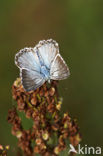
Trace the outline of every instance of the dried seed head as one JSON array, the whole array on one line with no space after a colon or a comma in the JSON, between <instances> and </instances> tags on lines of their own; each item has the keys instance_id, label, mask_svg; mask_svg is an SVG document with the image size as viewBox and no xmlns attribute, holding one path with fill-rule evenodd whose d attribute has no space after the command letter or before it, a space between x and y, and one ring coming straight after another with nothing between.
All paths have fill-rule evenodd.
<instances>
[{"instance_id":1,"label":"dried seed head","mask_svg":"<svg viewBox=\"0 0 103 156\"><path fill-rule=\"evenodd\" d=\"M34 149L34 153L39 153L40 151L39 146L35 146Z\"/></svg>"},{"instance_id":2,"label":"dried seed head","mask_svg":"<svg viewBox=\"0 0 103 156\"><path fill-rule=\"evenodd\" d=\"M58 146L54 148L54 153L58 155L59 155L60 151L59 152L59 147Z\"/></svg>"},{"instance_id":3,"label":"dried seed head","mask_svg":"<svg viewBox=\"0 0 103 156\"><path fill-rule=\"evenodd\" d=\"M42 135L42 136L44 140L48 140L49 136L48 132L44 132Z\"/></svg>"},{"instance_id":4,"label":"dried seed head","mask_svg":"<svg viewBox=\"0 0 103 156\"><path fill-rule=\"evenodd\" d=\"M34 96L31 100L31 104L35 106L37 103L37 98L35 97Z\"/></svg>"},{"instance_id":5,"label":"dried seed head","mask_svg":"<svg viewBox=\"0 0 103 156\"><path fill-rule=\"evenodd\" d=\"M14 86L16 87L20 87L21 85L21 78L17 78L15 82L14 80Z\"/></svg>"},{"instance_id":6,"label":"dried seed head","mask_svg":"<svg viewBox=\"0 0 103 156\"><path fill-rule=\"evenodd\" d=\"M19 77L14 83L12 87L12 91L13 97L17 102L17 108L14 108L8 111L8 122L13 125L12 126L12 134L16 136L18 140L18 145L26 155L30 155L28 156L34 155L37 153L41 155L42 156L57 156L62 151L66 148L65 142L66 140L64 139L69 139L70 143L76 146L79 144L81 138L80 135L78 126L76 122L72 120L68 114L68 113L61 114L60 111L62 102L62 98L58 97L57 85L57 81L52 81L50 85L46 83L35 91L26 92L23 87L21 83L21 79ZM26 118L32 119L33 125L27 131L22 125L22 121L17 112L17 109L24 112ZM57 140L58 144L58 145L54 143L54 140ZM35 144L34 145L31 143L35 142Z\"/></svg>"},{"instance_id":7,"label":"dried seed head","mask_svg":"<svg viewBox=\"0 0 103 156\"><path fill-rule=\"evenodd\" d=\"M7 144L5 147L6 150L9 150L10 148L9 144L8 146Z\"/></svg>"},{"instance_id":8,"label":"dried seed head","mask_svg":"<svg viewBox=\"0 0 103 156\"><path fill-rule=\"evenodd\" d=\"M0 145L0 150L3 150L4 149L2 145Z\"/></svg>"},{"instance_id":9,"label":"dried seed head","mask_svg":"<svg viewBox=\"0 0 103 156\"><path fill-rule=\"evenodd\" d=\"M52 96L53 96L55 92L55 88L54 87L51 87L50 91L49 89L49 95Z\"/></svg>"},{"instance_id":10,"label":"dried seed head","mask_svg":"<svg viewBox=\"0 0 103 156\"><path fill-rule=\"evenodd\" d=\"M40 145L42 143L42 139L38 138L37 138L35 142L36 142L37 145Z\"/></svg>"},{"instance_id":11,"label":"dried seed head","mask_svg":"<svg viewBox=\"0 0 103 156\"><path fill-rule=\"evenodd\" d=\"M22 132L21 131L17 131L16 133L16 137L19 138L21 138L22 134Z\"/></svg>"}]
</instances>

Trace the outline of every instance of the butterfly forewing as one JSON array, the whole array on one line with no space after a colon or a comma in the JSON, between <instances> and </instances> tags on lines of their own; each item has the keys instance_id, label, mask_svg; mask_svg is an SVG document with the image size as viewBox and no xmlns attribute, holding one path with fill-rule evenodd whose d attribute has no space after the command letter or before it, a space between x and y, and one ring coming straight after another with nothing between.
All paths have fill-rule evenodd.
<instances>
[{"instance_id":1,"label":"butterfly forewing","mask_svg":"<svg viewBox=\"0 0 103 156\"><path fill-rule=\"evenodd\" d=\"M32 70L36 70L36 71L40 72L40 63L38 58L36 54L33 49L34 48L25 48L21 50L19 50L21 51L17 53L15 57L15 64L20 68L24 68Z\"/></svg>"},{"instance_id":2,"label":"butterfly forewing","mask_svg":"<svg viewBox=\"0 0 103 156\"><path fill-rule=\"evenodd\" d=\"M66 64L64 60L63 59L60 54L57 54L51 66L50 73L50 78L54 80L59 80L66 79L70 74L69 69Z\"/></svg>"},{"instance_id":3,"label":"butterfly forewing","mask_svg":"<svg viewBox=\"0 0 103 156\"><path fill-rule=\"evenodd\" d=\"M51 66L51 62L52 63L55 57L59 52L58 44L55 42L57 41L55 41L51 39L46 41L44 40L39 42L39 44L34 48L36 52L37 51L42 58L44 62L44 64L47 66L48 70Z\"/></svg>"}]
</instances>

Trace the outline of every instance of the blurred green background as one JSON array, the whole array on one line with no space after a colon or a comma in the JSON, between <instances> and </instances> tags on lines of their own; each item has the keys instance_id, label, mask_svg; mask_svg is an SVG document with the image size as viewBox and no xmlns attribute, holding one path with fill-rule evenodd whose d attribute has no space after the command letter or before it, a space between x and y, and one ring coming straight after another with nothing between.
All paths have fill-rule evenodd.
<instances>
[{"instance_id":1,"label":"blurred green background","mask_svg":"<svg viewBox=\"0 0 103 156\"><path fill-rule=\"evenodd\" d=\"M55 39L59 43L61 56L63 56L69 67L71 72L71 76L66 80L60 82L59 87L59 92L63 97L64 101L62 106L64 111L68 110L72 118L77 118L80 129L82 136L82 145L86 144L89 146L103 146L103 1L101 0L37 0L4 0L0 2L0 86L1 90L0 97L0 144L7 145L5 144L10 144L11 148L9 154L11 156L17 154L12 153L15 149L17 142L16 138L11 133L11 129L10 125L6 121L8 109L12 107L12 102L11 87L13 82L19 75L19 71L14 64L14 57L16 53L22 48L29 46L33 47L37 44L39 40L51 38Z\"/></svg>"}]
</instances>

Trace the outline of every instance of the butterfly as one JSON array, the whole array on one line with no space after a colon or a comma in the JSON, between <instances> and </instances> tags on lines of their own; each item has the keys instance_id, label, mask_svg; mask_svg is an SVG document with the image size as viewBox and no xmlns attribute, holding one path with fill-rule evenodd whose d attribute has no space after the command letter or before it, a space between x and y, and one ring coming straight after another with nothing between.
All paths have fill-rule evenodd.
<instances>
[{"instance_id":1,"label":"butterfly","mask_svg":"<svg viewBox=\"0 0 103 156\"><path fill-rule=\"evenodd\" d=\"M69 69L59 52L59 47L57 42L51 39L47 40L43 40L38 43L34 48L25 48L19 51L15 56L15 63L20 70L20 75L22 84L24 88L27 92L30 91L35 90L43 85L46 81L50 82L52 80L62 80L67 78L70 74L70 73Z\"/></svg>"}]
</instances>

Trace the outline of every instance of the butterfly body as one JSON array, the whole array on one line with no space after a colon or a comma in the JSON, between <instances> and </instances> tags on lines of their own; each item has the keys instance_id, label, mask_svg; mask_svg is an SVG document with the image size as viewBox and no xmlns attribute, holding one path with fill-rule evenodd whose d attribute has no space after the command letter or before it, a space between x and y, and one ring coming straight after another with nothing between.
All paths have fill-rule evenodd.
<instances>
[{"instance_id":1,"label":"butterfly body","mask_svg":"<svg viewBox=\"0 0 103 156\"><path fill-rule=\"evenodd\" d=\"M23 86L26 91L30 91L40 87L44 83L47 81L50 82L50 80L59 80L66 79L70 74L69 69L61 56L59 52L59 48L57 42L51 39L46 41L45 40L41 41L33 48L25 48L21 50L16 54L15 59L15 63L20 69L20 74L22 81Z\"/></svg>"},{"instance_id":2,"label":"butterfly body","mask_svg":"<svg viewBox=\"0 0 103 156\"><path fill-rule=\"evenodd\" d=\"M50 71L51 70L47 69L47 67L43 65L42 67L41 65L41 73L44 77L46 81L50 79Z\"/></svg>"},{"instance_id":3,"label":"butterfly body","mask_svg":"<svg viewBox=\"0 0 103 156\"><path fill-rule=\"evenodd\" d=\"M40 72L46 81L50 79L50 70L45 64L43 60L41 55L40 55L38 51L36 51L36 53L40 63Z\"/></svg>"}]
</instances>

